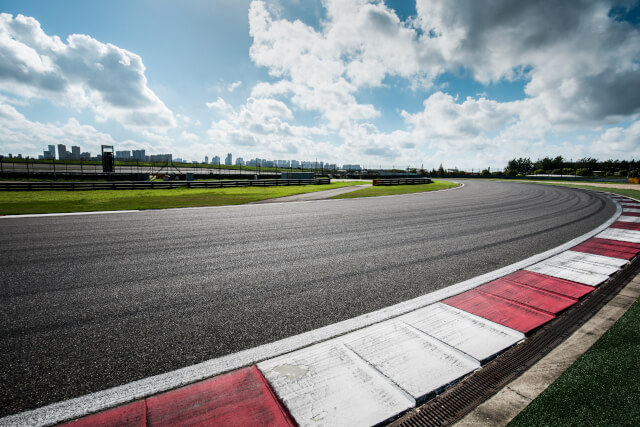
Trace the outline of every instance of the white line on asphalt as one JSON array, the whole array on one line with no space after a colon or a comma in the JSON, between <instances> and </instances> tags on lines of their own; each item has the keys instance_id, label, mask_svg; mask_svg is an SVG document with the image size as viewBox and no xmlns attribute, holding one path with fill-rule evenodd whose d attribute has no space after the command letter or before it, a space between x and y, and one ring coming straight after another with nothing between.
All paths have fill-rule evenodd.
<instances>
[{"instance_id":1,"label":"white line on asphalt","mask_svg":"<svg viewBox=\"0 0 640 427\"><path fill-rule=\"evenodd\" d=\"M36 214L10 215L0 216L0 218L4 219L17 218L28 218L64 216L89 215L114 214L112 213L124 213L141 212L138 210L122 210L118 211L102 211L80 212L58 213Z\"/></svg>"},{"instance_id":2,"label":"white line on asphalt","mask_svg":"<svg viewBox=\"0 0 640 427\"><path fill-rule=\"evenodd\" d=\"M597 228L562 245L505 267L416 298L366 314L294 336L162 374L146 378L109 389L78 397L0 419L0 426L52 425L74 419L169 390L276 357L390 319L419 309L542 261L569 249L601 232L614 223L623 211L618 201L614 201L617 210L610 219Z\"/></svg>"}]
</instances>

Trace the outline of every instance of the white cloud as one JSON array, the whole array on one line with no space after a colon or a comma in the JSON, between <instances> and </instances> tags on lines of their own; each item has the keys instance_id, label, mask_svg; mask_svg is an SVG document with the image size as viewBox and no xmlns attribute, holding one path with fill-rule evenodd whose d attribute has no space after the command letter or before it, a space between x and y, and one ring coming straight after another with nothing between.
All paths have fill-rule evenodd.
<instances>
[{"instance_id":1,"label":"white cloud","mask_svg":"<svg viewBox=\"0 0 640 427\"><path fill-rule=\"evenodd\" d=\"M244 105L236 109L219 97L215 102L207 103L209 107L216 110L220 116L220 120L214 120L207 133L210 141L221 151L230 150L234 147L244 150L251 155L267 157L282 156L289 158L295 158L318 150L312 147L323 146L309 138L315 135L327 134L323 129L292 125L290 122L294 120L293 114L285 103L271 98L249 98Z\"/></svg>"},{"instance_id":2,"label":"white cloud","mask_svg":"<svg viewBox=\"0 0 640 427\"><path fill-rule=\"evenodd\" d=\"M470 70L478 81L486 83L522 78L527 79L526 94L542 108L549 123L572 123L577 124L610 122L640 112L640 32L629 24L612 19L608 14L614 3L609 1L573 0L562 1L515 2L508 0L500 0L489 3L459 0L417 0L418 16L416 22L425 34L421 39L422 44L438 51L446 69L455 70L461 67Z\"/></svg>"},{"instance_id":3,"label":"white cloud","mask_svg":"<svg viewBox=\"0 0 640 427\"><path fill-rule=\"evenodd\" d=\"M232 92L236 89L241 86L243 82L241 81L237 81L228 85L227 90L228 92Z\"/></svg>"},{"instance_id":4,"label":"white cloud","mask_svg":"<svg viewBox=\"0 0 640 427\"><path fill-rule=\"evenodd\" d=\"M274 84L262 83L255 90L254 95L272 96L279 94L290 94L292 103L303 109L321 112L331 128L338 129L353 121L368 119L378 117L379 113L371 104L359 105L353 94L358 88L346 78L346 68L341 58L342 53L347 53L341 49L340 41L326 33L320 33L299 21L290 22L284 19L274 20L263 2L252 2L249 12L250 33L254 40L249 53L256 64L267 67L271 75L283 79Z\"/></svg>"},{"instance_id":5,"label":"white cloud","mask_svg":"<svg viewBox=\"0 0 640 427\"><path fill-rule=\"evenodd\" d=\"M207 102L206 105L209 109L216 110L220 112L225 114L229 113L233 111L233 107L224 101L224 99L220 97L218 97L216 101L212 102Z\"/></svg>"},{"instance_id":6,"label":"white cloud","mask_svg":"<svg viewBox=\"0 0 640 427\"><path fill-rule=\"evenodd\" d=\"M640 158L640 121L636 121L626 128L620 127L616 127L610 128L603 132L591 145L591 151L602 158L625 159L631 158L636 159Z\"/></svg>"},{"instance_id":7,"label":"white cloud","mask_svg":"<svg viewBox=\"0 0 640 427\"><path fill-rule=\"evenodd\" d=\"M3 142L3 149L9 152L41 152L49 144L65 144L69 147L73 145L79 145L83 151L89 151L95 154L99 152L101 144L114 145L115 141L109 134L103 133L88 125L82 125L74 118L68 119L66 123L43 123L30 121L11 105L0 103L0 138Z\"/></svg>"},{"instance_id":8,"label":"white cloud","mask_svg":"<svg viewBox=\"0 0 640 427\"><path fill-rule=\"evenodd\" d=\"M424 101L424 111L414 114L410 114L404 111L402 113L406 122L411 125L415 135L425 138L458 139L474 138L485 135L489 132L497 132L516 120L517 110L514 103L501 103L483 98L477 100L469 97L459 105L452 96L441 92L436 92Z\"/></svg>"},{"instance_id":9,"label":"white cloud","mask_svg":"<svg viewBox=\"0 0 640 427\"><path fill-rule=\"evenodd\" d=\"M176 125L174 115L148 86L142 59L137 55L111 44L104 44L86 35L74 34L69 36L65 43L56 36L49 36L42 30L38 21L29 17L0 14L0 90L25 98L46 98L57 104L77 108L89 108L93 110L97 120L116 120L129 129L151 132L163 132Z\"/></svg>"},{"instance_id":10,"label":"white cloud","mask_svg":"<svg viewBox=\"0 0 640 427\"><path fill-rule=\"evenodd\" d=\"M252 97L285 97L297 108L320 113L328 130L338 135L343 142L337 151L357 159L404 159L435 154L472 162L505 161L514 155L544 155L562 148L557 145L558 136L634 118L640 111L640 33L637 28L608 16L613 3L607 1L571 0L560 3L549 0L525 3L500 0L488 3L459 0L417 0L417 17L403 23L383 2L363 0L325 0L326 17L316 29L299 21L288 21L271 12L261 0L252 2L249 13L250 33L253 38L250 54L256 64L267 68L276 81L254 85ZM457 73L462 69L483 85L515 80L527 82L519 100L504 102L488 99L485 94L459 102L444 91L456 89L439 83L439 91L425 97L423 111L401 113L408 128L386 133L364 128L381 116L377 106L357 101L362 89L381 87L387 77L402 77L414 89L433 89L434 79L446 72ZM581 142L570 152L587 154L595 146Z\"/></svg>"}]
</instances>

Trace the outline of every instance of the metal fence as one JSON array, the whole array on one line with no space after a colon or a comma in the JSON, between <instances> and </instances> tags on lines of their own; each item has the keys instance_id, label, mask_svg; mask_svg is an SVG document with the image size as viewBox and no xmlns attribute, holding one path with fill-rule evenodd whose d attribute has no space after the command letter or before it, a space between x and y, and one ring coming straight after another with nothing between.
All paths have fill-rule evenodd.
<instances>
[{"instance_id":1,"label":"metal fence","mask_svg":"<svg viewBox=\"0 0 640 427\"><path fill-rule=\"evenodd\" d=\"M22 182L0 181L0 191L21 191L44 190L69 190L73 191L88 190L121 190L144 189L201 188L255 187L281 186L302 185L313 185L330 184L330 178L317 178L315 179L289 179L285 180L279 179L251 180L195 181L123 181L101 182Z\"/></svg>"},{"instance_id":2,"label":"metal fence","mask_svg":"<svg viewBox=\"0 0 640 427\"><path fill-rule=\"evenodd\" d=\"M427 184L433 181L429 178L397 178L395 179L373 179L373 186L380 186L401 185L406 185Z\"/></svg>"}]
</instances>

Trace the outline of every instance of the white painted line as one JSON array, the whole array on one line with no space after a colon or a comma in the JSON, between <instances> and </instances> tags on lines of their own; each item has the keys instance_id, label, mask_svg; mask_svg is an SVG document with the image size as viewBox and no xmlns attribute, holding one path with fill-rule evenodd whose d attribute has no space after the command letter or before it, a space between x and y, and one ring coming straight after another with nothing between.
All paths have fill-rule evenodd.
<instances>
[{"instance_id":1,"label":"white painted line","mask_svg":"<svg viewBox=\"0 0 640 427\"><path fill-rule=\"evenodd\" d=\"M110 408L148 396L176 388L240 368L290 352L411 312L537 263L571 248L602 232L618 218L623 210L617 202L616 211L610 219L597 228L562 245L505 267L410 300L350 319L267 344L210 360L163 374L150 377L112 388L60 402L0 419L0 426L52 425ZM264 205L240 205L256 207ZM234 206L225 206L219 208L228 208Z\"/></svg>"},{"instance_id":2,"label":"white painted line","mask_svg":"<svg viewBox=\"0 0 640 427\"><path fill-rule=\"evenodd\" d=\"M435 392L454 381L472 372L480 367L479 361L400 321L393 319L349 334L336 339L343 343L368 363L417 400Z\"/></svg>"},{"instance_id":3,"label":"white painted line","mask_svg":"<svg viewBox=\"0 0 640 427\"><path fill-rule=\"evenodd\" d=\"M624 207L623 212L640 213L640 209L626 208L625 209Z\"/></svg>"},{"instance_id":4,"label":"white painted line","mask_svg":"<svg viewBox=\"0 0 640 427\"><path fill-rule=\"evenodd\" d=\"M618 218L618 221L629 222L640 223L640 217L624 215L623 215Z\"/></svg>"},{"instance_id":5,"label":"white painted line","mask_svg":"<svg viewBox=\"0 0 640 427\"><path fill-rule=\"evenodd\" d=\"M551 265L543 263L540 263L526 268L526 270L572 281L592 286L596 286L605 281L610 277L608 275L594 274L559 266Z\"/></svg>"},{"instance_id":6,"label":"white painted line","mask_svg":"<svg viewBox=\"0 0 640 427\"><path fill-rule=\"evenodd\" d=\"M410 325L469 355L478 360L482 361L494 356L524 339L525 335L523 333L444 304L437 303L397 318Z\"/></svg>"},{"instance_id":7,"label":"white painted line","mask_svg":"<svg viewBox=\"0 0 640 427\"><path fill-rule=\"evenodd\" d=\"M29 218L46 217L69 216L92 215L115 214L140 212L140 210L121 210L119 211L103 211L81 212L58 213L36 214L12 215L0 216L0 218L4 219L15 218Z\"/></svg>"},{"instance_id":8,"label":"white painted line","mask_svg":"<svg viewBox=\"0 0 640 427\"><path fill-rule=\"evenodd\" d=\"M640 243L640 231L633 230L619 229L611 228L605 230L597 235L595 237L606 239L617 240L631 242L636 243Z\"/></svg>"},{"instance_id":9,"label":"white painted line","mask_svg":"<svg viewBox=\"0 0 640 427\"><path fill-rule=\"evenodd\" d=\"M569 250L555 257L564 259L584 262L592 264L609 266L619 268L629 263L629 261L624 259L617 258L599 255L580 252Z\"/></svg>"},{"instance_id":10,"label":"white painted line","mask_svg":"<svg viewBox=\"0 0 640 427\"><path fill-rule=\"evenodd\" d=\"M258 364L258 366L298 424L302 426L334 426L338 425L353 426L368 426L382 423L416 405L414 400L358 356L336 340L332 340Z\"/></svg>"}]
</instances>

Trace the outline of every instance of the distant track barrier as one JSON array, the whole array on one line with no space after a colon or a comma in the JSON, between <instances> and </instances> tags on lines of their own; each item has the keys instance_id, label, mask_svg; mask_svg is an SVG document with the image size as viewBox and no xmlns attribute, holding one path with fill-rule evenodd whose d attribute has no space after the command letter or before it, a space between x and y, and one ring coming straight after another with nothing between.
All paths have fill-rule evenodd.
<instances>
[{"instance_id":1,"label":"distant track barrier","mask_svg":"<svg viewBox=\"0 0 640 427\"><path fill-rule=\"evenodd\" d=\"M373 186L380 186L401 185L410 185L425 184L432 183L432 180L429 178L398 178L394 179L373 179Z\"/></svg>"},{"instance_id":2,"label":"distant track barrier","mask_svg":"<svg viewBox=\"0 0 640 427\"><path fill-rule=\"evenodd\" d=\"M315 179L285 179L240 180L200 181L123 181L101 182L24 182L0 181L0 191L19 191L52 190L82 191L91 190L118 190L151 189L196 188L219 188L242 187L258 187L304 185L315 185L330 184L330 178L317 178Z\"/></svg>"}]
</instances>

